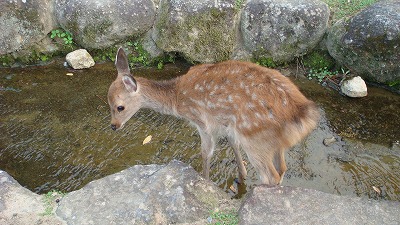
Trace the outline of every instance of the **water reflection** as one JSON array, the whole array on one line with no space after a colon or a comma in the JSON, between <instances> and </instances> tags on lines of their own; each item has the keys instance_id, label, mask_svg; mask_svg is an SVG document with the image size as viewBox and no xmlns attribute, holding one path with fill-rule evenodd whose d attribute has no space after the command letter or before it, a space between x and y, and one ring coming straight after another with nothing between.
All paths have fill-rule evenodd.
<instances>
[{"instance_id":1,"label":"water reflection","mask_svg":"<svg viewBox=\"0 0 400 225\"><path fill-rule=\"evenodd\" d=\"M123 130L116 132L110 129L109 109L106 100L106 93L111 82L115 79L116 73L112 63L100 64L89 70L69 71L62 67L62 63L58 62L48 66L19 69L0 69L0 168L8 172L23 185L36 192L43 193L53 189L68 191L76 190L91 181L119 171L134 165L155 163L164 164L175 158L191 164L197 171L201 171L200 140L196 131L186 122L173 117L159 114L149 110L141 110L126 125ZM400 160L398 144L400 121L400 97L378 89L372 89L368 98L357 100L345 98L314 83L299 79L295 81L307 95L319 103L329 120L323 118L318 129L303 142L287 153L288 170L283 185L301 186L331 193L400 200L399 185L400 173L398 169ZM237 173L234 157L225 140L221 140L212 162L211 179L221 187L228 191ZM168 78L184 73L187 69L187 65L178 63L167 65L163 71L152 69L135 69L135 75L146 76L152 75L154 79ZM258 182L257 176L251 165L247 165L248 172L247 189ZM339 141L328 147L322 144L322 139L335 136ZM352 141L348 138L364 139L379 144L371 144ZM142 145L143 140L151 134L153 138L149 144ZM378 195L372 186L379 188L382 192ZM72 72L74 76L66 76L66 72Z\"/></svg>"}]
</instances>

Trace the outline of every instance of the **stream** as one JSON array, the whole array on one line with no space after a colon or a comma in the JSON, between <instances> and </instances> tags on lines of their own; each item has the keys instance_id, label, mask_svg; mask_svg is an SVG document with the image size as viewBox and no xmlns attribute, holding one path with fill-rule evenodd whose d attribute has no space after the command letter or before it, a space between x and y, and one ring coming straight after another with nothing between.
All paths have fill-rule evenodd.
<instances>
[{"instance_id":1,"label":"stream","mask_svg":"<svg viewBox=\"0 0 400 225\"><path fill-rule=\"evenodd\" d=\"M72 70L64 67L61 59L49 65L23 68L0 68L0 169L5 170L23 186L37 193L46 193L52 189L68 192L79 189L89 182L138 164L165 164L174 159L181 160L201 172L200 139L196 130L185 121L145 109L140 110L120 131L116 132L110 129L110 115L106 97L109 86L116 76L116 71L112 62L97 64L93 68L82 70ZM305 95L317 103L321 109L322 118L317 129L302 142L286 153L288 169L282 185L310 188L333 194L367 197L375 199L400 200L400 96L383 89L369 86L367 98L353 99L344 96L313 81L293 76L291 78L299 87ZM232 195L237 188L240 196L259 182L257 176L251 165L247 163L248 177L245 187L236 187L233 179L238 175L233 153L225 140L221 139L213 158L210 177L212 181ZM163 71L152 68L133 68L134 75L157 79L168 79L185 73L190 66L183 62L165 65ZM324 139L336 140L327 146L322 143ZM151 134L152 140L143 146L143 142Z\"/></svg>"}]
</instances>

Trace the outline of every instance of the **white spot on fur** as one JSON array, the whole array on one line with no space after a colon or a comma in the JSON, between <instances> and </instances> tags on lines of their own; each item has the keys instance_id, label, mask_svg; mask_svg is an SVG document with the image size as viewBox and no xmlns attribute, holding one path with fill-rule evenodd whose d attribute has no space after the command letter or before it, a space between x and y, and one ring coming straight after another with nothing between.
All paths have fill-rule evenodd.
<instances>
[{"instance_id":1,"label":"white spot on fur","mask_svg":"<svg viewBox=\"0 0 400 225\"><path fill-rule=\"evenodd\" d=\"M252 109L256 106L252 103L250 102L246 104L246 107L250 109Z\"/></svg>"},{"instance_id":2,"label":"white spot on fur","mask_svg":"<svg viewBox=\"0 0 400 225\"><path fill-rule=\"evenodd\" d=\"M270 119L274 119L274 116L272 111L271 108L268 112L268 118Z\"/></svg>"},{"instance_id":3,"label":"white spot on fur","mask_svg":"<svg viewBox=\"0 0 400 225\"><path fill-rule=\"evenodd\" d=\"M227 100L230 104L231 103L233 102L233 97L230 95L228 95Z\"/></svg>"}]
</instances>

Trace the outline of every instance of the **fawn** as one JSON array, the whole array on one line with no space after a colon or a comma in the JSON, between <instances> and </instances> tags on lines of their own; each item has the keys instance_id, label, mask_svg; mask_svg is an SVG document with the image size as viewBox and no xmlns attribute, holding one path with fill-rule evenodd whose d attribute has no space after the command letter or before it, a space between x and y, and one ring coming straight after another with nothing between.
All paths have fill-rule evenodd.
<instances>
[{"instance_id":1,"label":"fawn","mask_svg":"<svg viewBox=\"0 0 400 225\"><path fill-rule=\"evenodd\" d=\"M284 156L286 150L294 145L311 132L316 126L319 119L319 112L315 104L306 98L291 81L276 70L266 68L249 62L233 61L227 61L215 64L205 64L193 66L185 75L166 81L156 81L138 77L134 78L130 72L128 60L123 49L119 47L115 63L118 73L116 80L111 84L108 94L108 100L111 110L111 129L116 130L121 129L128 120L141 108L149 108L159 112L172 115L189 120L197 129L201 138L201 153L203 160L203 176L209 180L210 162L218 137L225 136L234 151L239 173L239 183L243 182L247 174L240 151L240 147L244 150L250 163L254 166L260 177L261 183L272 185L280 184L287 169Z\"/></svg>"}]
</instances>

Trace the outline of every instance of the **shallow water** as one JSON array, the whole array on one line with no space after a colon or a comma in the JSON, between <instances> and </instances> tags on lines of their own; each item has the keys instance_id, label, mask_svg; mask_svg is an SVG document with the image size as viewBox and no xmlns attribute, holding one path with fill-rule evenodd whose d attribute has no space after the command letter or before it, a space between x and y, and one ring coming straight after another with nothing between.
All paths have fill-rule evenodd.
<instances>
[{"instance_id":1,"label":"shallow water","mask_svg":"<svg viewBox=\"0 0 400 225\"><path fill-rule=\"evenodd\" d=\"M71 71L63 67L60 61L47 66L12 69L0 69L0 169L5 170L24 186L35 192L44 193L53 189L64 191L76 190L91 181L119 171L137 164L164 164L175 158L192 165L197 171L201 171L200 140L196 130L185 121L159 114L149 110L140 110L126 125L123 130L115 132L110 129L110 118L106 96L109 84L115 79L116 73L112 63L99 64L89 70ZM400 200L400 174L399 169L400 161L399 134L400 120L400 97L384 90L370 87L368 97L361 99L349 99L319 85L304 79L292 79L299 85L303 92L321 106L324 116L318 128L305 140L287 153L288 168L283 185L300 186L337 194L396 200ZM237 172L233 154L227 145L226 141L222 139L212 161L211 179L221 187L231 193L230 187ZM162 71L150 68L135 69L135 75L150 77L154 79L170 78L184 73L189 66L183 63L168 64ZM251 165L247 165L249 176L241 193L257 184L257 176ZM338 141L327 147L322 144L322 139L336 137ZM149 144L143 145L143 139L152 134L152 139ZM66 76L67 72L72 72L74 76ZM381 193L377 193L372 186L378 188Z\"/></svg>"}]
</instances>

